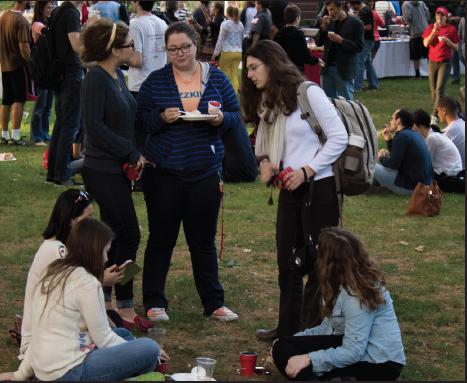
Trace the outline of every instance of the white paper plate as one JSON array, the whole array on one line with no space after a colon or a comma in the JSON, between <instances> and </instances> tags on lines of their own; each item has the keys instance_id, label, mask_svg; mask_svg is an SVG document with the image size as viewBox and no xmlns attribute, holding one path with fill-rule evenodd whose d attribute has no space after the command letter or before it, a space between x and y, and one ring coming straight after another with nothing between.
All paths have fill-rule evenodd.
<instances>
[{"instance_id":1,"label":"white paper plate","mask_svg":"<svg viewBox=\"0 0 467 383\"><path fill-rule=\"evenodd\" d=\"M195 116L191 116L183 115L185 116L180 116L180 118L186 121L205 121L214 119L219 116L216 115L206 114L202 115Z\"/></svg>"},{"instance_id":2,"label":"white paper plate","mask_svg":"<svg viewBox=\"0 0 467 383\"><path fill-rule=\"evenodd\" d=\"M0 159L0 162L3 162L16 161L16 158L11 158L13 159Z\"/></svg>"},{"instance_id":3,"label":"white paper plate","mask_svg":"<svg viewBox=\"0 0 467 383\"><path fill-rule=\"evenodd\" d=\"M193 380L192 377L191 373L178 373L171 375L171 379L172 379L175 381L201 381L199 380ZM214 379L212 379L212 381L217 381Z\"/></svg>"}]
</instances>

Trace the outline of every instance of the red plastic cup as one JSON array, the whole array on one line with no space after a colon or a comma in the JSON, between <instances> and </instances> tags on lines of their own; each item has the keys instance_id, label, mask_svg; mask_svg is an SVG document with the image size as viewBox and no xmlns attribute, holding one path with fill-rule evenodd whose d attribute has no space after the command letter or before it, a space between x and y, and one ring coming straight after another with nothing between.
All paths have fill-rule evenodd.
<instances>
[{"instance_id":1,"label":"red plastic cup","mask_svg":"<svg viewBox=\"0 0 467 383\"><path fill-rule=\"evenodd\" d=\"M241 370L241 375L244 376L251 376L254 374L256 366L257 354L258 353L252 352L241 352L240 354Z\"/></svg>"},{"instance_id":2,"label":"red plastic cup","mask_svg":"<svg viewBox=\"0 0 467 383\"><path fill-rule=\"evenodd\" d=\"M288 183L283 181L286 175L294 171L291 169L293 168L289 167L282 171L274 181L274 185L279 188L284 189L286 189L285 185ZM285 186L280 186L279 187L278 182L283 182L281 183Z\"/></svg>"},{"instance_id":3,"label":"red plastic cup","mask_svg":"<svg viewBox=\"0 0 467 383\"><path fill-rule=\"evenodd\" d=\"M129 163L126 163L123 168L124 172L127 174L127 178L128 178L131 180L136 180L139 174L140 174L140 170L138 171L136 171L136 166L131 166L131 168Z\"/></svg>"},{"instance_id":4,"label":"red plastic cup","mask_svg":"<svg viewBox=\"0 0 467 383\"><path fill-rule=\"evenodd\" d=\"M154 372L158 372L162 374L163 375L165 375L167 366L167 362L161 360L159 365L158 363L154 371Z\"/></svg>"}]
</instances>

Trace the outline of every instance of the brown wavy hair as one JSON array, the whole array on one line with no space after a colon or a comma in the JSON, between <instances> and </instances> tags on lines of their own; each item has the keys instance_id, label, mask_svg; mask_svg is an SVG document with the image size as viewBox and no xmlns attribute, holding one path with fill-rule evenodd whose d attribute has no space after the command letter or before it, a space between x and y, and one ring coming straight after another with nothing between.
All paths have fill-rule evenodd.
<instances>
[{"instance_id":1,"label":"brown wavy hair","mask_svg":"<svg viewBox=\"0 0 467 383\"><path fill-rule=\"evenodd\" d=\"M382 295L386 288L385 278L381 273L376 262L369 258L369 254L362 244L355 235L345 230L335 227L322 229L319 237L318 246L318 258L314 268L321 288L321 300L323 304L321 312L323 318L332 316L333 308L340 291L341 285L349 295L358 297L361 309L364 305L374 312L381 304L385 306L386 302Z\"/></svg>"},{"instance_id":2,"label":"brown wavy hair","mask_svg":"<svg viewBox=\"0 0 467 383\"><path fill-rule=\"evenodd\" d=\"M46 295L45 310L51 293L57 288L61 288L60 295L56 303L65 295L66 282L74 270L79 267L83 267L87 272L95 277L102 283L104 275L104 269L103 252L106 246L114 239L114 235L111 229L104 223L92 218L85 218L77 223L73 228L67 242L67 254L64 259L60 259L56 260L49 265L45 274L39 283L42 294Z\"/></svg>"},{"instance_id":3,"label":"brown wavy hair","mask_svg":"<svg viewBox=\"0 0 467 383\"><path fill-rule=\"evenodd\" d=\"M298 86L305 81L305 77L290 60L286 53L280 45L270 40L259 41L254 47L247 50L244 56L242 66L242 84L240 94L240 99L244 121L246 123L252 123L258 127L260 119L258 113L264 93L266 107L272 109L276 106L284 110L284 114L288 116L296 110L298 105L297 94ZM259 60L269 69L269 85L264 89L257 89L253 82L248 78L245 70L247 67L247 60L250 56Z\"/></svg>"},{"instance_id":4,"label":"brown wavy hair","mask_svg":"<svg viewBox=\"0 0 467 383\"><path fill-rule=\"evenodd\" d=\"M118 48L124 46L129 33L129 28L125 23L120 21L115 24L117 25L115 38L109 49L106 50L108 44L111 37L114 22L108 18L101 18L92 24L84 29L80 36L81 41L83 46L80 52L80 57L84 63L97 62L106 60L112 52L112 48Z\"/></svg>"},{"instance_id":5,"label":"brown wavy hair","mask_svg":"<svg viewBox=\"0 0 467 383\"><path fill-rule=\"evenodd\" d=\"M34 4L33 14L33 18L32 23L37 22L37 21L47 26L50 20L50 18L46 18L43 13L44 9L47 5L47 4L52 3L53 5L53 1L36 1Z\"/></svg>"}]
</instances>

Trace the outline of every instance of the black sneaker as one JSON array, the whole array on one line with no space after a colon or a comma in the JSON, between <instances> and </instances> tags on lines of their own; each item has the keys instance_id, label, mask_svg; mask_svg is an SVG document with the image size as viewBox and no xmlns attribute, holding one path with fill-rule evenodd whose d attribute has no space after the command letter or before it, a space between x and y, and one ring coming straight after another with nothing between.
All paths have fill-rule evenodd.
<instances>
[{"instance_id":1,"label":"black sneaker","mask_svg":"<svg viewBox=\"0 0 467 383\"><path fill-rule=\"evenodd\" d=\"M72 179L71 179L67 181L56 181L55 186L66 186L83 187L84 189L84 184L79 183Z\"/></svg>"},{"instance_id":2,"label":"black sneaker","mask_svg":"<svg viewBox=\"0 0 467 383\"><path fill-rule=\"evenodd\" d=\"M54 179L50 178L46 178L46 184L53 184L53 185L57 184L58 181Z\"/></svg>"},{"instance_id":3,"label":"black sneaker","mask_svg":"<svg viewBox=\"0 0 467 383\"><path fill-rule=\"evenodd\" d=\"M8 145L8 140L4 137L2 137L0 143L0 144L4 145Z\"/></svg>"},{"instance_id":4,"label":"black sneaker","mask_svg":"<svg viewBox=\"0 0 467 383\"><path fill-rule=\"evenodd\" d=\"M20 138L16 140L12 138L8 141L8 146L30 146L27 142L23 140L23 137L20 137Z\"/></svg>"}]
</instances>

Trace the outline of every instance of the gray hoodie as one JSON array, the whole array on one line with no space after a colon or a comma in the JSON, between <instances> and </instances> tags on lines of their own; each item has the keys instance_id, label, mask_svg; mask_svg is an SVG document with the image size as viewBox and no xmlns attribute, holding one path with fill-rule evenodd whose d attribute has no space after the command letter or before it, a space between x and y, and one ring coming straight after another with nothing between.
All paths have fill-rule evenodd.
<instances>
[{"instance_id":1,"label":"gray hoodie","mask_svg":"<svg viewBox=\"0 0 467 383\"><path fill-rule=\"evenodd\" d=\"M423 1L406 1L402 6L402 20L404 23L409 24L410 36L411 39L416 38L421 36L428 26L429 11L427 7Z\"/></svg>"}]
</instances>

